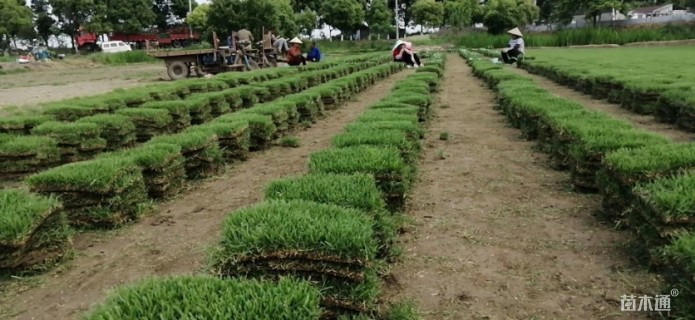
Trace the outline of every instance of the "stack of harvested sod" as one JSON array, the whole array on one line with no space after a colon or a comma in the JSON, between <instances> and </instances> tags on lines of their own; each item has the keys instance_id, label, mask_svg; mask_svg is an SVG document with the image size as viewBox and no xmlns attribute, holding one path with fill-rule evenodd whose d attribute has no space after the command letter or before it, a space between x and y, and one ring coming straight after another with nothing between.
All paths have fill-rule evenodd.
<instances>
[{"instance_id":1,"label":"stack of harvested sod","mask_svg":"<svg viewBox=\"0 0 695 320\"><path fill-rule=\"evenodd\" d=\"M212 176L219 172L224 162L223 155L218 143L218 137L214 132L203 130L201 131L192 131L171 135L160 136L153 139L145 145L154 144L171 144L179 146L184 159L186 177L189 179L199 179Z\"/></svg>"},{"instance_id":2,"label":"stack of harvested sod","mask_svg":"<svg viewBox=\"0 0 695 320\"><path fill-rule=\"evenodd\" d=\"M391 251L398 226L398 218L387 211L382 190L392 191L396 189L403 195L413 173L414 158L418 150L417 141L421 135L417 115L420 110L417 106L408 105L403 113L374 111L385 117L394 116L396 121L389 119L383 123L370 121L354 125L351 130L333 140L342 147L312 154L310 162L311 174L303 177L287 178L270 184L266 189L266 202L253 207L239 210L229 215L225 223L221 244L213 259L215 268L220 276L245 276L274 277L292 275L304 277L322 289L322 305L325 309L324 318L334 318L340 315L373 315L377 305L380 283L377 268L393 255ZM378 67L371 76L365 75L355 79L352 84L389 74ZM392 128L387 131L378 131L383 127ZM404 116L411 120L399 122ZM399 175L402 179L391 179ZM371 140L370 135L378 137Z\"/></svg>"},{"instance_id":3,"label":"stack of harvested sod","mask_svg":"<svg viewBox=\"0 0 695 320\"><path fill-rule=\"evenodd\" d=\"M146 200L147 192L143 178L141 168L130 159L114 158L105 158L73 163L47 170L30 176L25 179L31 190L40 194L56 196L62 203L71 224L84 227L115 227L136 219L140 212L140 207Z\"/></svg>"},{"instance_id":4,"label":"stack of harvested sod","mask_svg":"<svg viewBox=\"0 0 695 320\"><path fill-rule=\"evenodd\" d=\"M144 142L150 140L152 137L165 134L172 132L172 128L175 127L173 118L168 110L164 109L140 108L125 108L116 111L116 114L122 115L130 118L137 128L136 132L137 142Z\"/></svg>"},{"instance_id":5,"label":"stack of harvested sod","mask_svg":"<svg viewBox=\"0 0 695 320\"><path fill-rule=\"evenodd\" d=\"M56 140L50 137L36 136L19 136L0 134L0 178L5 179L13 179L53 167L62 163L61 156L61 151Z\"/></svg>"},{"instance_id":6,"label":"stack of harvested sod","mask_svg":"<svg viewBox=\"0 0 695 320\"><path fill-rule=\"evenodd\" d=\"M100 114L83 118L76 121L76 123L96 123L101 130L100 137L106 141L106 150L115 150L130 147L135 143L137 137L135 124L128 116L113 114Z\"/></svg>"},{"instance_id":7,"label":"stack of harvested sod","mask_svg":"<svg viewBox=\"0 0 695 320\"><path fill-rule=\"evenodd\" d=\"M249 150L251 143L251 131L249 123L241 121L235 122L228 122L220 121L217 122L195 126L188 129L186 132L205 131L209 134L215 134L218 138L218 144L226 163L230 163L241 160L246 160L249 154Z\"/></svg>"},{"instance_id":8,"label":"stack of harvested sod","mask_svg":"<svg viewBox=\"0 0 695 320\"><path fill-rule=\"evenodd\" d=\"M105 149L107 145L107 141L101 138L101 128L96 123L67 123L52 121L41 124L32 130L32 134L39 136L46 136L54 139L59 147L62 161L66 163L78 161L89 158Z\"/></svg>"},{"instance_id":9,"label":"stack of harvested sod","mask_svg":"<svg viewBox=\"0 0 695 320\"><path fill-rule=\"evenodd\" d=\"M32 129L37 126L45 122L52 121L56 119L49 115L23 115L21 116L16 116L4 117L0 118L0 133L4 133L18 135L23 135L30 134Z\"/></svg>"},{"instance_id":10,"label":"stack of harvested sod","mask_svg":"<svg viewBox=\"0 0 695 320\"><path fill-rule=\"evenodd\" d=\"M86 320L129 319L208 319L212 320L233 319L312 320L319 320L321 313L319 305L320 292L307 283L293 279L284 279L276 283L254 280L225 280L204 276L181 276L164 278L152 278L118 289L110 295L105 303L97 307L87 315Z\"/></svg>"},{"instance_id":11,"label":"stack of harvested sod","mask_svg":"<svg viewBox=\"0 0 695 320\"><path fill-rule=\"evenodd\" d=\"M72 245L65 214L58 200L54 198L41 196L17 189L2 189L0 193L0 271L31 270L38 270L50 263L59 261L71 251Z\"/></svg>"},{"instance_id":12,"label":"stack of harvested sod","mask_svg":"<svg viewBox=\"0 0 695 320\"><path fill-rule=\"evenodd\" d=\"M570 160L565 163L572 167L576 185L579 177L585 182L591 179L592 185L598 187L603 196L603 215L621 225L627 226L639 236L635 246L642 258L648 258L651 263L662 267L672 281L667 289L678 288L680 293L673 301L672 311L682 315L689 315L695 313L691 302L695 299L695 280L692 276L695 271L695 206L694 202L695 181L692 166L695 156L692 144L674 144L661 137L639 132L630 123L610 118L602 113L586 111L572 102L551 103L556 97L548 97L546 91L530 87L529 82L488 67L487 62L477 61L471 54L462 52L479 75L498 88L503 111L519 123L530 122L525 125L529 133L536 129L538 138L546 144L544 150L558 153L557 158L563 154ZM535 103L520 103L532 99L528 92L533 92Z\"/></svg>"}]
</instances>

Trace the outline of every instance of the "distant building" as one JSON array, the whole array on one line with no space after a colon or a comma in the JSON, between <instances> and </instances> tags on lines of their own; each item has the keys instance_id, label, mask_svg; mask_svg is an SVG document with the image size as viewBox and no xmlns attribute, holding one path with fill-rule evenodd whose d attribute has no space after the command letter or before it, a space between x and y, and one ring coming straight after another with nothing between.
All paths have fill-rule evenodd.
<instances>
[{"instance_id":1,"label":"distant building","mask_svg":"<svg viewBox=\"0 0 695 320\"><path fill-rule=\"evenodd\" d=\"M665 4L665 5L645 7L636 9L628 12L628 16L632 19L644 19L654 17L668 16L674 14L673 4Z\"/></svg>"}]
</instances>

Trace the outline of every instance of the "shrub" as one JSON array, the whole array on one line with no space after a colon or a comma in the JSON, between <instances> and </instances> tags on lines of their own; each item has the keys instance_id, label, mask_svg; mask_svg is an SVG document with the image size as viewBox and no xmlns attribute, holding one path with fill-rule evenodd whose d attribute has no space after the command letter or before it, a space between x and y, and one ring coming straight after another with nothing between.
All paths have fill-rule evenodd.
<instances>
[{"instance_id":1,"label":"shrub","mask_svg":"<svg viewBox=\"0 0 695 320\"><path fill-rule=\"evenodd\" d=\"M108 158L72 163L41 172L28 177L25 181L30 187L31 191L46 195L52 195L58 197L64 206L71 224L78 226L93 227L111 227L120 225L138 218L140 211L140 206L146 199L146 190L140 167L129 159L112 159Z\"/></svg>"},{"instance_id":2,"label":"shrub","mask_svg":"<svg viewBox=\"0 0 695 320\"><path fill-rule=\"evenodd\" d=\"M283 279L276 283L254 280L225 280L204 276L182 276L180 277L158 278L148 279L129 286L123 287L112 293L104 304L98 307L85 318L91 320L122 319L186 319L192 317L207 319L265 319L294 320L298 319L319 320L322 312L319 306L320 292L307 283L292 279Z\"/></svg>"},{"instance_id":3,"label":"shrub","mask_svg":"<svg viewBox=\"0 0 695 320\"><path fill-rule=\"evenodd\" d=\"M0 193L0 245L3 249L0 253L0 270L37 269L48 263L57 261L66 255L71 248L71 242L65 215L58 200L51 197L44 197L30 193L26 191L17 189L2 189Z\"/></svg>"}]
</instances>

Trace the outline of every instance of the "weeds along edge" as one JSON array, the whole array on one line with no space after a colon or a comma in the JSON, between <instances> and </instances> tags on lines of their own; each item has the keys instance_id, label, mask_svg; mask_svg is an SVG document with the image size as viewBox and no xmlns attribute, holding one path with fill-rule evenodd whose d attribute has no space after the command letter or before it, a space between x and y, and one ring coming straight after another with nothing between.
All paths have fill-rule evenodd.
<instances>
[{"instance_id":1,"label":"weeds along edge","mask_svg":"<svg viewBox=\"0 0 695 320\"><path fill-rule=\"evenodd\" d=\"M271 110L287 123L300 119L315 121L325 115L321 98L323 94L337 96L331 103L331 108L338 108L353 95L378 80L400 70L403 66L392 63L383 63L386 59L376 59L375 61L355 64L323 84L285 97L282 102L261 103L240 113L227 114L208 123L190 127L179 133L159 136L140 146L119 151L101 154L95 159L62 165L30 176L24 180L31 193L17 189L0 190L0 201L6 216L2 226L7 236L0 240L8 249L2 260L4 272L42 271L49 266L42 262L55 262L70 252L71 245L70 238L53 229L67 230L68 224L81 228L114 228L138 219L150 202L168 198L177 194L187 180L199 179L216 174L225 164L246 159L254 136L268 138L257 142L263 148L274 141L277 129L273 116L266 111ZM304 117L296 111L300 104L302 109L312 108L318 111ZM45 201L60 201L57 208L45 205ZM365 85L357 86L358 80ZM282 125L291 129L296 126Z\"/></svg>"},{"instance_id":2,"label":"weeds along edge","mask_svg":"<svg viewBox=\"0 0 695 320\"><path fill-rule=\"evenodd\" d=\"M484 59L477 52L461 49L460 54L473 69L474 74L485 81L497 94L498 108L527 139L536 141L539 149L549 154L554 168L570 171L575 189L582 192L599 192L602 197L602 208L599 217L635 233L635 258L662 270L669 280L671 286L663 289L679 289L678 297L672 297L672 312L682 316L695 314L695 309L691 303L695 298L695 279L691 276L695 270L695 185L695 143L673 143L665 138L638 129L629 122L613 118L608 114L589 110L580 104L557 97L539 87L531 80Z\"/></svg>"},{"instance_id":3,"label":"weeds along edge","mask_svg":"<svg viewBox=\"0 0 695 320\"><path fill-rule=\"evenodd\" d=\"M345 127L344 132L333 138L331 148L310 155L308 174L276 180L265 187L265 200L255 205L230 212L224 221L220 243L210 256L210 271L216 278L234 285L244 281L259 281L268 287L294 280L302 284L308 283L319 293L319 299L313 300L315 292L306 292L311 305L306 304L304 309L313 311L320 307L320 314L308 313L298 318L286 318L282 312L272 318L281 319L419 319L410 303L396 303L381 311L378 302L381 275L394 255L394 242L402 217L400 206L390 207L389 201L403 202L414 178L423 123L428 119L418 116L429 113L432 95L441 80L441 72L428 72L443 69L444 60L436 56L426 63L435 68L417 72L398 82L389 95L376 105L393 104L391 108L371 107L354 122ZM162 305L145 305L146 310L131 309L128 314L119 313L127 306L136 305L141 296L128 294L130 289L166 283L170 278L122 288L92 313L90 319L113 315L130 317L157 311ZM385 77L386 70L375 68L356 75L369 84L371 78ZM289 288L271 300L280 304L288 299L288 295L301 290ZM187 294L195 294L196 287L179 289ZM232 311L218 315L225 318L234 317ZM428 92L411 93L425 86ZM169 299L168 304L179 304Z\"/></svg>"}]
</instances>

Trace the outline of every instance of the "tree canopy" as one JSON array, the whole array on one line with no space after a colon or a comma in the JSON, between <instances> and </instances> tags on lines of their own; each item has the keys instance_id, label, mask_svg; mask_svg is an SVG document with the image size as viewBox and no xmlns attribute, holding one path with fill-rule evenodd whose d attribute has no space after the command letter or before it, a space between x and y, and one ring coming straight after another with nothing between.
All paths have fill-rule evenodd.
<instances>
[{"instance_id":1,"label":"tree canopy","mask_svg":"<svg viewBox=\"0 0 695 320\"><path fill-rule=\"evenodd\" d=\"M434 0L417 0L413 5L411 9L412 11L413 21L418 24L429 27L440 27L443 23L444 11L444 7L442 2L437 2Z\"/></svg>"},{"instance_id":2,"label":"tree canopy","mask_svg":"<svg viewBox=\"0 0 695 320\"><path fill-rule=\"evenodd\" d=\"M322 6L320 12L324 22L340 30L345 34L353 34L365 21L365 17L364 4L357 0L333 0L329 1L325 1Z\"/></svg>"}]
</instances>

